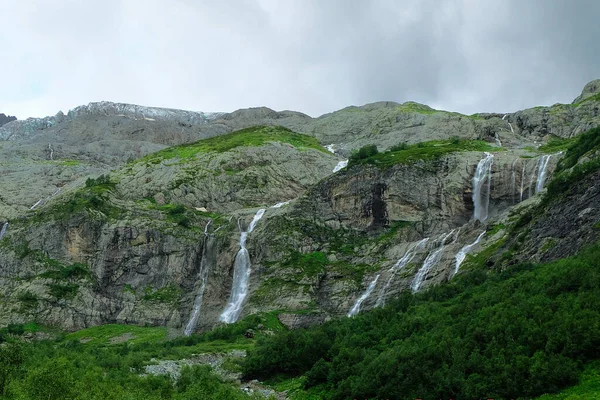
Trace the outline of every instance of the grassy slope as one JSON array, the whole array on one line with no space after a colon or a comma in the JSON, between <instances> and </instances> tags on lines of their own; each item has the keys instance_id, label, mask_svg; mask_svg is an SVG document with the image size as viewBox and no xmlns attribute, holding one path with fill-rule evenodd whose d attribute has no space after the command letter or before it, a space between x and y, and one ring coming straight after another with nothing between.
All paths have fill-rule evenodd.
<instances>
[{"instance_id":1,"label":"grassy slope","mask_svg":"<svg viewBox=\"0 0 600 400\"><path fill-rule=\"evenodd\" d=\"M404 145L396 146L385 152L375 154L367 158L359 159L351 158L350 164L371 164L381 168L386 168L398 164L405 164L422 160L433 160L454 152L471 151L496 151L503 150L492 146L483 141L475 140L455 140L440 140L424 142L412 145Z\"/></svg>"},{"instance_id":2,"label":"grassy slope","mask_svg":"<svg viewBox=\"0 0 600 400\"><path fill-rule=\"evenodd\" d=\"M286 128L278 126L258 126L244 129L223 135L201 140L194 143L171 147L149 155L134 162L157 161L176 158L183 159L194 157L198 154L213 152L225 152L233 149L237 147L256 147L261 146L269 142L280 142L290 144L300 149L306 149L310 148L327 153L327 150L323 148L315 138L294 132Z\"/></svg>"}]
</instances>

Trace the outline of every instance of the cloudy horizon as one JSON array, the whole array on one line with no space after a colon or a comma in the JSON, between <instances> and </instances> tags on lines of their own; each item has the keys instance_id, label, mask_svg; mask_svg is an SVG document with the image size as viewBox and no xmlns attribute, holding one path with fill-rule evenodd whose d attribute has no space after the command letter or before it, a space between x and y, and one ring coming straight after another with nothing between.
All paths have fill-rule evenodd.
<instances>
[{"instance_id":1,"label":"cloudy horizon","mask_svg":"<svg viewBox=\"0 0 600 400\"><path fill-rule=\"evenodd\" d=\"M484 1L458 0L367 1L349 0L294 0L283 2L268 0L218 2L178 0L43 1L22 0L1 7L5 17L0 29L2 91L0 112L22 118L47 116L95 101L109 101L189 110L230 112L242 108L264 106L277 110L296 110L314 117L349 106L382 101L416 101L437 108L469 114L477 112L511 112L534 106L572 102L587 82L600 77L600 55L595 50L600 27L595 20L600 11L600 3L592 0L524 0Z\"/></svg>"}]
</instances>

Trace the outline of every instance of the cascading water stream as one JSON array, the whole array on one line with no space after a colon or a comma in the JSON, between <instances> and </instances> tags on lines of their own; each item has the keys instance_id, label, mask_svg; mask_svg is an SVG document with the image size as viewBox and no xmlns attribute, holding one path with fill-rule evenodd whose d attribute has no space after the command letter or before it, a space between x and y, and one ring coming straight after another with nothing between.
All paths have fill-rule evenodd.
<instances>
[{"instance_id":1,"label":"cascading water stream","mask_svg":"<svg viewBox=\"0 0 600 400\"><path fill-rule=\"evenodd\" d=\"M550 159L551 155L546 155L541 157L538 163L538 174L535 189L535 194L543 190L546 178L548 164Z\"/></svg>"},{"instance_id":2,"label":"cascading water stream","mask_svg":"<svg viewBox=\"0 0 600 400\"><path fill-rule=\"evenodd\" d=\"M291 200L289 201L281 202L276 204L270 207L273 208L280 208L284 206L289 204L291 201Z\"/></svg>"},{"instance_id":3,"label":"cascading water stream","mask_svg":"<svg viewBox=\"0 0 600 400\"><path fill-rule=\"evenodd\" d=\"M524 187L525 175L525 163L523 163L522 168L521 180L520 191L520 202L524 201L523 200Z\"/></svg>"},{"instance_id":4,"label":"cascading water stream","mask_svg":"<svg viewBox=\"0 0 600 400\"><path fill-rule=\"evenodd\" d=\"M347 167L348 163L349 160L345 160L338 162L338 163L333 170L334 173L339 171L344 168Z\"/></svg>"},{"instance_id":5,"label":"cascading water stream","mask_svg":"<svg viewBox=\"0 0 600 400\"><path fill-rule=\"evenodd\" d=\"M235 259L234 268L232 290L228 304L223 312L219 317L219 321L230 323L236 322L241 312L243 303L248 293L249 279L251 271L251 266L250 257L245 245L248 234L252 232L258 222L263 216L266 210L261 208L254 217L247 230L240 233L240 249L237 254Z\"/></svg>"},{"instance_id":6,"label":"cascading water stream","mask_svg":"<svg viewBox=\"0 0 600 400\"><path fill-rule=\"evenodd\" d=\"M495 140L496 144L500 147L502 147L502 143L497 132L495 134Z\"/></svg>"},{"instance_id":7,"label":"cascading water stream","mask_svg":"<svg viewBox=\"0 0 600 400\"><path fill-rule=\"evenodd\" d=\"M402 258L397 261L390 269L390 275L388 279L383 287L380 291L376 302L375 307L379 307L385 305L386 298L388 289L392 282L395 275L413 260L418 250L422 249L429 238L425 238L420 241L410 246Z\"/></svg>"},{"instance_id":8,"label":"cascading water stream","mask_svg":"<svg viewBox=\"0 0 600 400\"><path fill-rule=\"evenodd\" d=\"M329 144L331 145L326 145L325 148L330 152L335 154L335 144Z\"/></svg>"},{"instance_id":9,"label":"cascading water stream","mask_svg":"<svg viewBox=\"0 0 600 400\"><path fill-rule=\"evenodd\" d=\"M442 236L439 242L439 246L431 251L430 252L424 261L421 268L420 268L415 276L411 285L412 292L418 292L422 284L431 270L437 265L441 258L445 245L446 240L451 236L455 234L455 230L451 230L448 234ZM455 241L457 237L458 233L457 233L453 241Z\"/></svg>"},{"instance_id":10,"label":"cascading water stream","mask_svg":"<svg viewBox=\"0 0 600 400\"><path fill-rule=\"evenodd\" d=\"M209 226L213 221L209 220L205 227L204 232L205 238L202 252L202 256L199 275L200 275L201 283L195 298L190 318L184 331L185 336L190 336L196 327L200 313L203 297L206 287L210 268L210 264L208 260L207 249L213 247L213 237L207 233Z\"/></svg>"},{"instance_id":11,"label":"cascading water stream","mask_svg":"<svg viewBox=\"0 0 600 400\"><path fill-rule=\"evenodd\" d=\"M373 280L371 282L366 290L359 298L351 309L346 316L351 317L359 313L362 304L370 295L373 291L380 276L380 274L377 274Z\"/></svg>"},{"instance_id":12,"label":"cascading water stream","mask_svg":"<svg viewBox=\"0 0 600 400\"><path fill-rule=\"evenodd\" d=\"M474 218L482 222L486 220L488 216L489 201L491 189L491 172L494 156L490 153L486 152L484 158L480 160L476 169L473 179L473 194L474 214ZM484 197L482 190L486 182L487 180L487 192Z\"/></svg>"},{"instance_id":13,"label":"cascading water stream","mask_svg":"<svg viewBox=\"0 0 600 400\"><path fill-rule=\"evenodd\" d=\"M2 239L6 232L8 227L8 222L5 222L2 227L0 231L0 240Z\"/></svg>"},{"instance_id":14,"label":"cascading water stream","mask_svg":"<svg viewBox=\"0 0 600 400\"><path fill-rule=\"evenodd\" d=\"M516 172L515 168L517 160L519 159L515 159L512 164L511 169L511 196L513 199L513 204L515 203L516 183Z\"/></svg>"},{"instance_id":15,"label":"cascading water stream","mask_svg":"<svg viewBox=\"0 0 600 400\"><path fill-rule=\"evenodd\" d=\"M465 259L467 254L469 254L470 250L479 243L479 242L486 232L484 230L477 238L474 242L470 244L465 246L456 254L455 259L456 263L455 264L455 268L451 276L450 275L450 279L456 275L458 273L460 266Z\"/></svg>"}]
</instances>

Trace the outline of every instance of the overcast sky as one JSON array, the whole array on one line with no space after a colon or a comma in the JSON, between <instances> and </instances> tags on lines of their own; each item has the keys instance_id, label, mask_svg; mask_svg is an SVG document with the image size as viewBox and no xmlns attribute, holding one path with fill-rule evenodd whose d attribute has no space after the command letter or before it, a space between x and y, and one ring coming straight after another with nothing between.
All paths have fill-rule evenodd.
<instances>
[{"instance_id":1,"label":"overcast sky","mask_svg":"<svg viewBox=\"0 0 600 400\"><path fill-rule=\"evenodd\" d=\"M571 102L589 80L600 78L600 1L594 0L388 0L259 0L249 1L150 0L3 0L0 4L2 19L0 26L0 111L22 118L55 114L89 102L102 100L203 111L226 111L263 105L278 110L290 109L316 116L348 106L384 100L400 102L414 100L438 108L470 114L484 111L508 112L532 106Z\"/></svg>"}]
</instances>

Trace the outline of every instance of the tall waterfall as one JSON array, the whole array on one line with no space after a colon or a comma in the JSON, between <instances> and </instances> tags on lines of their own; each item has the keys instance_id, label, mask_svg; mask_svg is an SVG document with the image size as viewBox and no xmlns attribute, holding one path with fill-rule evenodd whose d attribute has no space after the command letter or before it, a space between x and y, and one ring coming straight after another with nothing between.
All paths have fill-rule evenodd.
<instances>
[{"instance_id":1,"label":"tall waterfall","mask_svg":"<svg viewBox=\"0 0 600 400\"><path fill-rule=\"evenodd\" d=\"M502 143L497 132L495 134L495 140L496 144L500 147L502 147Z\"/></svg>"},{"instance_id":2,"label":"tall waterfall","mask_svg":"<svg viewBox=\"0 0 600 400\"><path fill-rule=\"evenodd\" d=\"M456 254L455 259L456 263L455 264L455 268L451 276L449 277L451 278L458 273L460 266L465 259L467 254L469 254L470 250L475 246L478 244L481 239L485 234L484 230L477 238L474 242L470 244L465 246Z\"/></svg>"},{"instance_id":3,"label":"tall waterfall","mask_svg":"<svg viewBox=\"0 0 600 400\"><path fill-rule=\"evenodd\" d=\"M236 322L242 310L242 305L248 293L249 279L251 271L251 264L249 254L245 246L246 244L247 235L252 232L258 222L263 216L266 210L261 208L256 214L248 227L247 231L242 231L240 235L240 249L237 254L235 259L234 268L232 290L228 304L223 312L219 317L219 321L230 323Z\"/></svg>"},{"instance_id":4,"label":"tall waterfall","mask_svg":"<svg viewBox=\"0 0 600 400\"><path fill-rule=\"evenodd\" d=\"M380 274L377 274L376 276L371 282L366 290L359 298L351 309L346 316L351 317L359 313L362 304L370 295L373 291L379 278Z\"/></svg>"},{"instance_id":5,"label":"tall waterfall","mask_svg":"<svg viewBox=\"0 0 600 400\"><path fill-rule=\"evenodd\" d=\"M511 195L513 199L513 203L515 203L516 185L516 171L515 169L516 163L518 160L519 159L515 159L512 164L511 169Z\"/></svg>"},{"instance_id":6,"label":"tall waterfall","mask_svg":"<svg viewBox=\"0 0 600 400\"><path fill-rule=\"evenodd\" d=\"M546 178L547 168L551 155L546 155L541 157L538 163L538 172L535 189L535 194L543 190Z\"/></svg>"},{"instance_id":7,"label":"tall waterfall","mask_svg":"<svg viewBox=\"0 0 600 400\"><path fill-rule=\"evenodd\" d=\"M525 163L523 163L522 166L521 182L520 189L520 202L524 201L523 200L524 187L525 173Z\"/></svg>"},{"instance_id":8,"label":"tall waterfall","mask_svg":"<svg viewBox=\"0 0 600 400\"><path fill-rule=\"evenodd\" d=\"M346 167L347 167L348 163L349 160L345 160L338 162L338 164L334 167L333 171L334 173L337 172L342 169Z\"/></svg>"},{"instance_id":9,"label":"tall waterfall","mask_svg":"<svg viewBox=\"0 0 600 400\"><path fill-rule=\"evenodd\" d=\"M425 238L420 241L416 243L409 247L405 254L389 269L390 275L388 279L383 287L380 291L375 306L378 307L385 305L386 298L388 289L391 284L396 273L402 269L412 261L416 254L418 250L422 249L429 238Z\"/></svg>"},{"instance_id":10,"label":"tall waterfall","mask_svg":"<svg viewBox=\"0 0 600 400\"><path fill-rule=\"evenodd\" d=\"M5 222L2 227L0 231L0 241L5 234L7 230L8 226L8 222Z\"/></svg>"},{"instance_id":11,"label":"tall waterfall","mask_svg":"<svg viewBox=\"0 0 600 400\"><path fill-rule=\"evenodd\" d=\"M201 283L195 298L190 318L184 331L185 336L190 336L196 327L200 313L203 297L207 284L210 267L210 263L208 260L208 254L207 249L212 247L214 244L214 240L213 236L208 234L208 228L212 221L213 220L209 220L205 227L204 231L205 239L202 252L202 256L199 275L200 275Z\"/></svg>"},{"instance_id":12,"label":"tall waterfall","mask_svg":"<svg viewBox=\"0 0 600 400\"><path fill-rule=\"evenodd\" d=\"M423 262L422 267L418 271L411 285L412 292L417 292L431 270L437 265L441 258L446 242L451 236L455 234L455 230L451 230L448 234L442 236L439 242L439 246L431 251ZM455 241L457 234L454 238Z\"/></svg>"},{"instance_id":13,"label":"tall waterfall","mask_svg":"<svg viewBox=\"0 0 600 400\"><path fill-rule=\"evenodd\" d=\"M486 152L484 158L478 163L473 180L473 194L474 214L474 218L482 222L486 220L488 216L489 201L491 189L491 172L494 156L490 153ZM487 190L484 196L482 190L487 180Z\"/></svg>"}]
</instances>

